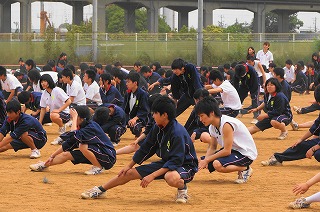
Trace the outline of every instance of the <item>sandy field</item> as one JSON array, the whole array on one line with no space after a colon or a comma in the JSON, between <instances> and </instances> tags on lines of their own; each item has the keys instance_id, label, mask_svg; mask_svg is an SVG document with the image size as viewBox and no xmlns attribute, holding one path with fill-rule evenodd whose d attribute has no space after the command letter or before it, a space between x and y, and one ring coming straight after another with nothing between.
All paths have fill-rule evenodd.
<instances>
[{"instance_id":1,"label":"sandy field","mask_svg":"<svg viewBox=\"0 0 320 212\"><path fill-rule=\"evenodd\" d=\"M105 197L95 200L81 200L80 193L96 185L100 185L118 173L124 165L130 161L132 155L119 155L114 167L100 175L94 176L86 176L83 172L89 169L90 165L74 165L70 162L60 165L50 167L46 172L30 172L29 165L38 161L38 159L29 159L30 150L23 150L16 153L9 151L0 154L1 163L0 170L1 190L0 195L1 202L0 211L219 211L223 212L230 211L269 211L292 211L286 206L296 198L291 191L294 184L305 181L320 171L318 161L307 159L286 163L282 166L272 167L261 167L260 162L268 158L275 152L281 152L291 145L309 129L302 129L294 132L288 125L289 134L288 139L281 141L275 138L281 133L273 128L253 135L258 149L258 159L252 163L254 174L248 183L239 185L233 182L237 177L237 173L224 174L220 173L210 173L206 170L202 170L196 174L195 179L187 185L190 198L187 204L176 204L174 201L177 189L167 186L164 180L153 181L146 189L141 188L139 180L133 181L108 191ZM58 126L54 125L50 127L44 126L48 134L48 142L41 151L41 160L45 161L58 147L49 144L57 135ZM313 94L300 96L293 93L291 106L295 105L308 106L313 99ZM299 123L316 119L318 112L298 116L294 111L294 120ZM128 129L117 148L123 147L133 141L133 136ZM195 142L198 157L205 154L207 146L199 141ZM184 124L192 108L188 108L178 119L180 123ZM240 118L247 126L251 126L252 114ZM310 208L303 211L320 211L320 204L314 203ZM313 194L319 190L319 183L308 190L307 195ZM48 179L49 183L43 183L44 176ZM249 97L244 104L249 105ZM154 156L151 160L158 160Z\"/></svg>"}]
</instances>

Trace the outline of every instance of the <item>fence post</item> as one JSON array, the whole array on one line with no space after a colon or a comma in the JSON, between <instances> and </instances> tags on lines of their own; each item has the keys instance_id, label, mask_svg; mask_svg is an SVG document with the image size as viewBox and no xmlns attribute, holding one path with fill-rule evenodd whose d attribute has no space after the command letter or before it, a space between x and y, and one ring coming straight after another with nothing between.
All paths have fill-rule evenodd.
<instances>
[{"instance_id":1,"label":"fence post","mask_svg":"<svg viewBox=\"0 0 320 212\"><path fill-rule=\"evenodd\" d=\"M10 41L13 41L13 33L10 33Z\"/></svg>"},{"instance_id":2,"label":"fence post","mask_svg":"<svg viewBox=\"0 0 320 212\"><path fill-rule=\"evenodd\" d=\"M293 42L295 42L295 34L294 32L292 38L293 36Z\"/></svg>"},{"instance_id":3,"label":"fence post","mask_svg":"<svg viewBox=\"0 0 320 212\"><path fill-rule=\"evenodd\" d=\"M108 41L108 33L106 33L105 36L105 40Z\"/></svg>"},{"instance_id":4,"label":"fence post","mask_svg":"<svg viewBox=\"0 0 320 212\"><path fill-rule=\"evenodd\" d=\"M259 41L262 42L262 33L259 33Z\"/></svg>"},{"instance_id":5,"label":"fence post","mask_svg":"<svg viewBox=\"0 0 320 212\"><path fill-rule=\"evenodd\" d=\"M57 41L57 33L55 33L54 36L54 40Z\"/></svg>"},{"instance_id":6,"label":"fence post","mask_svg":"<svg viewBox=\"0 0 320 212\"><path fill-rule=\"evenodd\" d=\"M137 43L138 39L138 33L135 33L135 40Z\"/></svg>"},{"instance_id":7,"label":"fence post","mask_svg":"<svg viewBox=\"0 0 320 212\"><path fill-rule=\"evenodd\" d=\"M36 40L36 33L33 33L34 40Z\"/></svg>"}]
</instances>

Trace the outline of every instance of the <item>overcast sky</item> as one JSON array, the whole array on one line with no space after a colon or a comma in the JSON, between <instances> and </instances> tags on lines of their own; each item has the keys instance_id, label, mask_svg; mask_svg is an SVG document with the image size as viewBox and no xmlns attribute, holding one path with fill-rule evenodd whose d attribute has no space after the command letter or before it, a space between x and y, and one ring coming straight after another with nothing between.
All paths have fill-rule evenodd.
<instances>
[{"instance_id":1,"label":"overcast sky","mask_svg":"<svg viewBox=\"0 0 320 212\"><path fill-rule=\"evenodd\" d=\"M218 22L222 20L222 21L226 26L231 25L235 22L236 18L241 24L245 22L250 24L253 18L253 13L249 11L243 10L227 10L221 9L213 11L213 21L214 25L218 25ZM56 2L56 3L45 2L44 5L45 9L48 13L51 21L54 25L56 27L63 23L72 23L72 7L63 3ZM314 30L316 24L318 32L320 29L320 14L312 12L300 12L297 17L305 23L302 29L310 29ZM39 29L40 23L39 15L40 13L40 3L35 1L32 5L32 29ZM20 3L12 4L12 21L11 25L14 30L16 29L16 23L20 22ZM197 28L197 11L189 12L189 26L194 26L192 27ZM93 6L89 5L84 8L84 20L89 19L92 15L92 7Z\"/></svg>"}]
</instances>

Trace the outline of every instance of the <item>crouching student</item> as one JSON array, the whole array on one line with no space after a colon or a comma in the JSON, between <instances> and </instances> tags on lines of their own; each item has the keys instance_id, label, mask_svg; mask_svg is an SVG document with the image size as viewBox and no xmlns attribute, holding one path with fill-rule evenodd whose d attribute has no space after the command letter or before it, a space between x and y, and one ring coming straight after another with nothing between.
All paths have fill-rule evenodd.
<instances>
[{"instance_id":1,"label":"crouching student","mask_svg":"<svg viewBox=\"0 0 320 212\"><path fill-rule=\"evenodd\" d=\"M240 120L226 115L222 115L217 103L212 97L206 97L197 104L195 109L197 114L199 115L200 120L205 126L209 126L209 132L212 138L212 140L206 154L199 163L199 169L208 168L209 172L217 171L223 173L238 172L238 177L234 182L239 184L247 182L252 174L253 171L250 165L257 157L257 150L253 139L247 128ZM221 145L221 149L216 152L217 143Z\"/></svg>"},{"instance_id":2,"label":"crouching student","mask_svg":"<svg viewBox=\"0 0 320 212\"><path fill-rule=\"evenodd\" d=\"M198 162L194 146L187 132L183 126L176 121L175 116L175 103L168 97L164 96L155 100L151 109L156 124L148 135L146 139L141 145L140 149L135 153L130 163L125 166L119 173L119 174L111 179L105 184L98 187L96 186L80 195L85 199L96 198L102 195L108 190L136 179L141 179L140 186L146 188L154 179L165 179L168 185L178 189L176 202L181 203L187 203L187 185L193 178L198 168ZM154 155L155 154L160 157L161 160L147 164L134 167L135 164L140 164Z\"/></svg>"},{"instance_id":3,"label":"crouching student","mask_svg":"<svg viewBox=\"0 0 320 212\"><path fill-rule=\"evenodd\" d=\"M13 101L9 101L6 107L7 114L7 118L3 124L0 130L0 152L3 152L7 150L12 149L16 152L16 151L29 148L31 149L31 153L30 158L32 159L41 157L40 150L45 144L47 139L46 131L42 127L38 120L31 116L21 112L21 106L19 102L15 100L11 100ZM7 134L10 132L9 136Z\"/></svg>"},{"instance_id":4,"label":"crouching student","mask_svg":"<svg viewBox=\"0 0 320 212\"><path fill-rule=\"evenodd\" d=\"M42 171L50 166L61 164L70 160L74 165L82 163L93 165L91 169L84 173L88 175L94 175L102 173L106 169L112 168L116 161L116 153L111 142L99 125L95 122L90 120L90 112L87 106L77 106L74 108L70 109L70 113L73 123L77 123L71 126L71 131L60 136L63 140L62 146L55 151L47 160L46 162L40 162L30 165L30 169L33 171Z\"/></svg>"}]
</instances>

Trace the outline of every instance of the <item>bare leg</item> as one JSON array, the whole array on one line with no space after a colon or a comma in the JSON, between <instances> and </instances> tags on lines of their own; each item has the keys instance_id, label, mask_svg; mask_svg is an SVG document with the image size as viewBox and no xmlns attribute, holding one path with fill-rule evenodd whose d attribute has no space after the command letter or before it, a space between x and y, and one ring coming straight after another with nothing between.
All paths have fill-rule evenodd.
<instances>
[{"instance_id":1,"label":"bare leg","mask_svg":"<svg viewBox=\"0 0 320 212\"><path fill-rule=\"evenodd\" d=\"M213 163L213 165L216 171L224 173L227 173L239 171L243 171L247 169L247 167L243 166L239 166L231 165L224 167L222 165L218 160L215 160Z\"/></svg>"},{"instance_id":2,"label":"bare leg","mask_svg":"<svg viewBox=\"0 0 320 212\"><path fill-rule=\"evenodd\" d=\"M181 178L180 174L176 171L169 171L165 174L164 178L169 186L170 186L177 188L181 188L180 189L184 188L184 180L182 179Z\"/></svg>"},{"instance_id":3,"label":"bare leg","mask_svg":"<svg viewBox=\"0 0 320 212\"><path fill-rule=\"evenodd\" d=\"M140 175L135 168L131 168L133 169L128 170L125 175L117 176L116 176L109 180L106 184L102 185L102 187L106 190L116 187L120 185L126 184L128 182L135 179L141 179L141 177Z\"/></svg>"},{"instance_id":4,"label":"bare leg","mask_svg":"<svg viewBox=\"0 0 320 212\"><path fill-rule=\"evenodd\" d=\"M54 124L55 122L59 127L63 127L63 122L61 118L60 117L59 113L50 113L50 118Z\"/></svg>"},{"instance_id":5,"label":"bare leg","mask_svg":"<svg viewBox=\"0 0 320 212\"><path fill-rule=\"evenodd\" d=\"M31 150L37 149L32 138L32 136L31 138L28 134L28 132L26 132L22 134L21 137L21 141L31 148Z\"/></svg>"},{"instance_id":6,"label":"bare leg","mask_svg":"<svg viewBox=\"0 0 320 212\"><path fill-rule=\"evenodd\" d=\"M102 166L101 166L93 152L92 153L89 149L88 151L88 145L86 144L79 144L79 149L82 153L93 165L97 167L102 168Z\"/></svg>"}]
</instances>

